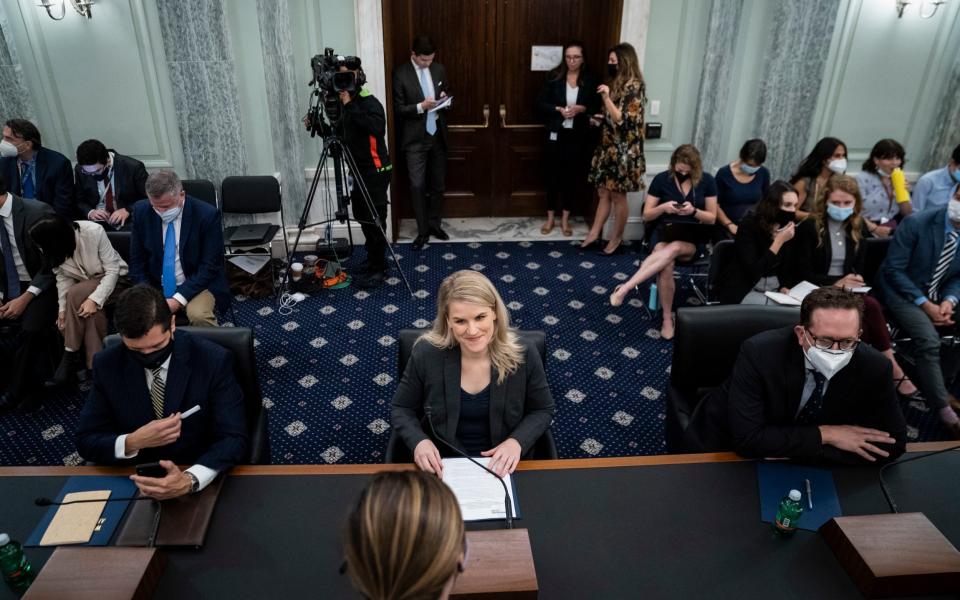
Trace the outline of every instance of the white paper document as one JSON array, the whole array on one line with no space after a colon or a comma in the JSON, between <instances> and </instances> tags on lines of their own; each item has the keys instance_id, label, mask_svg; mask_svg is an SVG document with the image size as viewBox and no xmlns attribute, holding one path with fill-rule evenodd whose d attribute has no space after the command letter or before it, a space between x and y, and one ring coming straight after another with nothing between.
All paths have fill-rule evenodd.
<instances>
[{"instance_id":1,"label":"white paper document","mask_svg":"<svg viewBox=\"0 0 960 600\"><path fill-rule=\"evenodd\" d=\"M255 254L248 254L233 256L227 260L251 275L258 273L262 268L268 264L270 260L270 256L266 254Z\"/></svg>"},{"instance_id":2,"label":"white paper document","mask_svg":"<svg viewBox=\"0 0 960 600\"><path fill-rule=\"evenodd\" d=\"M443 480L451 489L458 500L464 521L499 519L505 518L504 488L494 476L475 465L465 458L443 458ZM513 516L517 516L516 501L511 475L507 474L502 481L506 486L511 499ZM492 458L486 456L474 459L486 467Z\"/></svg>"},{"instance_id":3,"label":"white paper document","mask_svg":"<svg viewBox=\"0 0 960 600\"><path fill-rule=\"evenodd\" d=\"M436 106L435 106L427 112L435 112L442 109L449 108L452 104L453 95L449 95L443 97L438 100Z\"/></svg>"},{"instance_id":4,"label":"white paper document","mask_svg":"<svg viewBox=\"0 0 960 600\"><path fill-rule=\"evenodd\" d=\"M800 306L804 298L811 292L820 287L807 281L804 281L791 288L789 294L769 291L765 292L766 297L782 305Z\"/></svg>"}]
</instances>

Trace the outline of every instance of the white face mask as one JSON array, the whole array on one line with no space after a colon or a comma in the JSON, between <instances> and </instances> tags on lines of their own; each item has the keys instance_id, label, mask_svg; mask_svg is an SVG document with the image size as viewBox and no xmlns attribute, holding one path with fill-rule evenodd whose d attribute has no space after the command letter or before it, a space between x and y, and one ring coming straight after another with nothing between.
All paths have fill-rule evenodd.
<instances>
[{"instance_id":1,"label":"white face mask","mask_svg":"<svg viewBox=\"0 0 960 600\"><path fill-rule=\"evenodd\" d=\"M953 199L951 198L948 203L947 211L949 219L954 222L960 222L960 200Z\"/></svg>"},{"instance_id":2,"label":"white face mask","mask_svg":"<svg viewBox=\"0 0 960 600\"><path fill-rule=\"evenodd\" d=\"M826 377L828 381L841 370L848 365L853 355L853 350L846 351L842 350L835 351L831 350L824 350L816 347L811 343L810 348L804 352L807 359L814 367L819 372ZM805 331L804 335L808 335Z\"/></svg>"},{"instance_id":3,"label":"white face mask","mask_svg":"<svg viewBox=\"0 0 960 600\"><path fill-rule=\"evenodd\" d=\"M830 161L827 166L829 170L836 174L843 174L847 167L847 160L844 158Z\"/></svg>"},{"instance_id":4,"label":"white face mask","mask_svg":"<svg viewBox=\"0 0 960 600\"><path fill-rule=\"evenodd\" d=\"M0 142L0 157L14 157L18 155L18 151L15 145L5 139Z\"/></svg>"},{"instance_id":5,"label":"white face mask","mask_svg":"<svg viewBox=\"0 0 960 600\"><path fill-rule=\"evenodd\" d=\"M153 209L156 213L161 219L164 224L168 224L174 221L180 214L182 210L182 206L179 205L162 212L156 209Z\"/></svg>"}]
</instances>

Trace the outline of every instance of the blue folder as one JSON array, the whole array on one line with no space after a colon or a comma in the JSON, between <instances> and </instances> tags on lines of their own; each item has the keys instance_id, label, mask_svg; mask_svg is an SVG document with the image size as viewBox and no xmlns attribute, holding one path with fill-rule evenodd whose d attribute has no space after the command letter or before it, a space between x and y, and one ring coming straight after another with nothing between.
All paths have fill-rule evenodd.
<instances>
[{"instance_id":1,"label":"blue folder","mask_svg":"<svg viewBox=\"0 0 960 600\"><path fill-rule=\"evenodd\" d=\"M69 478L54 500L60 503L68 493L101 490L111 490L109 498L129 498L135 496L137 492L136 486L127 476L74 476ZM94 532L89 542L78 545L99 546L105 546L109 544L114 532L122 519L131 501L106 502L98 527ZM27 540L25 546L37 547L60 506L50 506Z\"/></svg>"},{"instance_id":2,"label":"blue folder","mask_svg":"<svg viewBox=\"0 0 960 600\"><path fill-rule=\"evenodd\" d=\"M801 502L804 511L797 524L798 528L812 531L816 531L831 518L841 516L842 512L832 473L828 470L798 465L783 461L758 461L757 471L760 501L761 517L762 522L772 523L775 519L779 503L792 489L800 490L802 497ZM805 479L810 479L814 509L809 508Z\"/></svg>"}]
</instances>

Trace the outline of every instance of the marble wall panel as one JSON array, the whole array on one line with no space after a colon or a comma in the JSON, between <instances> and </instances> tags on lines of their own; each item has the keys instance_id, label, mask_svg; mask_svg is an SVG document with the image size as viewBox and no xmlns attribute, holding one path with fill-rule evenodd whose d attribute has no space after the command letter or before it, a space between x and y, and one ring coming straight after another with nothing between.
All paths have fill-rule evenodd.
<instances>
[{"instance_id":1,"label":"marble wall panel","mask_svg":"<svg viewBox=\"0 0 960 600\"><path fill-rule=\"evenodd\" d=\"M25 118L36 121L31 98L23 80L22 68L10 28L7 12L2 3L0 3L0 116L1 122L11 118Z\"/></svg>"},{"instance_id":2,"label":"marble wall panel","mask_svg":"<svg viewBox=\"0 0 960 600\"><path fill-rule=\"evenodd\" d=\"M960 53L955 54L947 82L942 94L933 134L933 141L923 164L925 171L940 168L945 165L953 150L960 142L960 96Z\"/></svg>"}]
</instances>

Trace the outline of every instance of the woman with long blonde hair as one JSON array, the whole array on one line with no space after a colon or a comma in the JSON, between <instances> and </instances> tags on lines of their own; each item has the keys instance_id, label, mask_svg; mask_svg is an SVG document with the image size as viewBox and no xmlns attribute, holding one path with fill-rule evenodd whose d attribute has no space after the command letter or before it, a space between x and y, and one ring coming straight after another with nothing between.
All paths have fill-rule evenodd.
<instances>
[{"instance_id":1,"label":"woman with long blonde hair","mask_svg":"<svg viewBox=\"0 0 960 600\"><path fill-rule=\"evenodd\" d=\"M437 315L431 330L417 340L392 402L392 427L413 452L415 464L425 471L442 475L441 453L432 438L434 434L471 455L491 457L489 467L502 476L514 470L522 455L527 454L552 421L554 406L539 353L535 348L524 346L510 325L507 309L493 284L480 272L463 270L451 274L442 282L437 297Z\"/></svg>"},{"instance_id":2,"label":"woman with long blonde hair","mask_svg":"<svg viewBox=\"0 0 960 600\"><path fill-rule=\"evenodd\" d=\"M602 120L602 137L592 159L589 181L597 187L599 200L594 220L589 233L580 248L586 248L598 243L612 208L614 215L614 224L610 232L609 241L601 251L605 256L619 252L629 211L626 193L644 190L645 156L643 151L645 87L636 52L629 43L620 43L609 50L608 59L609 81L596 89L601 98L604 114L595 116L596 120Z\"/></svg>"},{"instance_id":3,"label":"woman with long blonde hair","mask_svg":"<svg viewBox=\"0 0 960 600\"><path fill-rule=\"evenodd\" d=\"M436 478L417 471L382 472L374 476L350 512L344 533L345 568L355 588L366 598L373 600L443 600L449 597L457 575L464 570L466 547L465 529L458 503L452 491Z\"/></svg>"}]
</instances>

